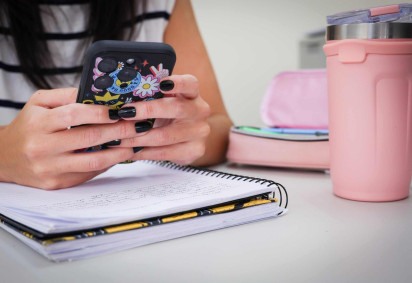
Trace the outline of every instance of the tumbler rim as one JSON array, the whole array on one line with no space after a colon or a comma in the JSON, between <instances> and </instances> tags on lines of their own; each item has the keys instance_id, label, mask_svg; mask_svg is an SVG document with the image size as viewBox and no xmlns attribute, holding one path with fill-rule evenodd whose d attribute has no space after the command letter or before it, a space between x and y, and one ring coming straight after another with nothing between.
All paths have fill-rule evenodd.
<instances>
[{"instance_id":1,"label":"tumbler rim","mask_svg":"<svg viewBox=\"0 0 412 283\"><path fill-rule=\"evenodd\" d=\"M383 22L381 23L360 23L354 24L332 25L327 27L326 32L326 41L333 40L356 39L412 39L412 23L394 22Z\"/></svg>"}]
</instances>

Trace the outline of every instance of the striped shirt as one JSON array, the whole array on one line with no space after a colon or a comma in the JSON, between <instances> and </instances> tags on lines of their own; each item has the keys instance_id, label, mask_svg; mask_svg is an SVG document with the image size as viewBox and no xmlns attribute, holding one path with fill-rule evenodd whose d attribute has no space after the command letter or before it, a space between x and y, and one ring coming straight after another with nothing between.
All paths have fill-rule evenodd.
<instances>
[{"instance_id":1,"label":"striped shirt","mask_svg":"<svg viewBox=\"0 0 412 283\"><path fill-rule=\"evenodd\" d=\"M55 87L77 87L79 83L81 67L85 47L84 40L89 36L86 30L89 9L88 0L40 0L41 6L46 6L54 14L42 13L42 19L45 30L45 37L56 68L43 70L50 75L56 76L60 85ZM37 89L22 73L20 69L13 42L10 37L6 40L9 30L3 25L0 29L0 125L6 125L12 121L30 97ZM165 29L174 5L175 0L148 0L144 17L138 13L133 21L136 26L133 40L139 41L162 42Z\"/></svg>"}]
</instances>

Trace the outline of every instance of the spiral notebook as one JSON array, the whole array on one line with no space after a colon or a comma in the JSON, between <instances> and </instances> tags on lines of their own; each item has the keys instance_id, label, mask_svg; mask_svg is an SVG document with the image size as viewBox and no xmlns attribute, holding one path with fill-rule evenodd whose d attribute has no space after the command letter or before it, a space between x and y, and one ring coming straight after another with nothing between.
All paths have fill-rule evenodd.
<instances>
[{"instance_id":1,"label":"spiral notebook","mask_svg":"<svg viewBox=\"0 0 412 283\"><path fill-rule=\"evenodd\" d=\"M68 189L53 191L46 191L12 184L0 183L0 226L7 231L41 254L54 261L75 260L137 247L157 242L280 216L285 214L288 200L285 188L279 183L269 180L237 175L187 166L181 166L168 162L140 161L130 164L119 164L87 183Z\"/></svg>"}]
</instances>

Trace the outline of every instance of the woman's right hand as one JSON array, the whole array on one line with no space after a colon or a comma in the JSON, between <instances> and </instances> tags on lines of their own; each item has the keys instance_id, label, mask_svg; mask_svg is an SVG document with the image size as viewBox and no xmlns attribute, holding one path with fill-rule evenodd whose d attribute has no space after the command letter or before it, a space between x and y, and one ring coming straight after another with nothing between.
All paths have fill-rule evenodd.
<instances>
[{"instance_id":1,"label":"woman's right hand","mask_svg":"<svg viewBox=\"0 0 412 283\"><path fill-rule=\"evenodd\" d=\"M70 88L68 89L40 90L33 94L22 110L12 123L0 129L0 181L9 182L46 189L55 189L68 187L85 182L118 163L133 158L133 152L132 148L121 148L111 147L110 149L93 152L74 153L75 150L102 144L121 138L127 138L137 136L133 122L120 121L115 117L110 118L107 106L81 104L76 102L77 89ZM68 129L79 125L84 126Z\"/></svg>"}]
</instances>

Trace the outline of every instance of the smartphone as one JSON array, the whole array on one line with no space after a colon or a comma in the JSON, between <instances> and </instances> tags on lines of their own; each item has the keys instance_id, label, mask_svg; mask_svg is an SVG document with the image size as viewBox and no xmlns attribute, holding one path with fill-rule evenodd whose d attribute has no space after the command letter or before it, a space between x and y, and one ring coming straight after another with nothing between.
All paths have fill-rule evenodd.
<instances>
[{"instance_id":1,"label":"smartphone","mask_svg":"<svg viewBox=\"0 0 412 283\"><path fill-rule=\"evenodd\" d=\"M161 79L172 74L176 59L175 50L169 45L164 43L146 42L139 42L108 40L94 42L87 50L85 55L82 74L77 99L77 103L106 105L112 109L119 109L125 104L133 102L150 100L163 97L159 85Z\"/></svg>"},{"instance_id":2,"label":"smartphone","mask_svg":"<svg viewBox=\"0 0 412 283\"><path fill-rule=\"evenodd\" d=\"M163 95L160 91L160 81L165 77L171 75L176 61L175 51L170 45L162 43L146 42L138 42L107 40L95 42L87 49L84 60L83 69L77 96L77 103L106 105L111 109L116 110L121 108L124 104L141 101L146 101L163 97ZM90 148L80 149L75 152L91 152L107 148L107 145L97 145ZM154 119L149 120L154 124Z\"/></svg>"}]
</instances>

